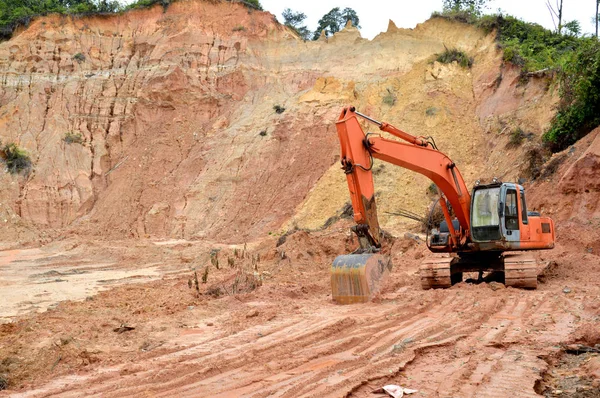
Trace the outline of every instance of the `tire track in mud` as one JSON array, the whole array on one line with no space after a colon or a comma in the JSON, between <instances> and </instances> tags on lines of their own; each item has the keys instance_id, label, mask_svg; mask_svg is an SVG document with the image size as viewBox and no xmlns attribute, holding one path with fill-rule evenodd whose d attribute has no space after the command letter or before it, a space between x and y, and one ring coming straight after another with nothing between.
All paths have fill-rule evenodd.
<instances>
[{"instance_id":1,"label":"tire track in mud","mask_svg":"<svg viewBox=\"0 0 600 398\"><path fill-rule=\"evenodd\" d=\"M534 385L547 365L538 357L543 349L549 349L548 343L563 341L572 330L564 325L571 320L572 315L544 322L544 313L557 313L558 302L547 292L506 291L501 294L490 295L489 291L478 291L464 299L460 290L431 292L428 303L419 302L419 298L430 293L412 292L412 299L393 303L339 306L323 302L305 302L303 312L278 316L276 320L250 327L238 333L226 335L222 332L183 334L173 340L185 346L136 363L98 369L90 375L58 379L38 390L25 393L21 396L119 396L240 397L367 397L373 388L392 383L418 389L430 396L475 396L480 397L535 396ZM530 338L541 334L547 337L541 342Z\"/></svg>"}]
</instances>

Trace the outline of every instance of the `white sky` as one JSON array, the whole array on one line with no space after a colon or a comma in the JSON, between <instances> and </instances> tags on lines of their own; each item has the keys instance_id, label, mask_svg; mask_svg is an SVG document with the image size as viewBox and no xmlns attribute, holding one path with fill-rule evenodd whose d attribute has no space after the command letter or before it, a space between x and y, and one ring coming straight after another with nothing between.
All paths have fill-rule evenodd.
<instances>
[{"instance_id":1,"label":"white sky","mask_svg":"<svg viewBox=\"0 0 600 398\"><path fill-rule=\"evenodd\" d=\"M319 19L334 7L344 8L349 6L357 12L361 27L361 35L365 38L371 39L381 32L387 29L389 18L399 27L412 28L428 19L433 11L442 11L442 0L319 0L294 1L290 0L260 0L264 9L272 13L282 22L281 12L286 8L306 14L307 18L304 22L311 31L316 29ZM534 22L550 29L554 29L550 14L546 7L546 0L490 0L487 13L495 12L500 8L503 12L517 17L528 22ZM563 23L572 20L579 20L583 33L593 33L596 29L591 20L595 12L595 0L563 0ZM556 0L550 1L556 4Z\"/></svg>"}]
</instances>

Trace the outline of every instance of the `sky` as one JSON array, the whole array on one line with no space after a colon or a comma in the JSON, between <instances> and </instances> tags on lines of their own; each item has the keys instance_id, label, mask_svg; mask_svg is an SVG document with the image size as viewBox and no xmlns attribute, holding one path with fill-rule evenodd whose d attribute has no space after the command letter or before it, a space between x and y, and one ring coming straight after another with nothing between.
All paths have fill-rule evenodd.
<instances>
[{"instance_id":1,"label":"sky","mask_svg":"<svg viewBox=\"0 0 600 398\"><path fill-rule=\"evenodd\" d=\"M260 0L263 9L274 14L280 22L284 22L281 13L286 8L290 8L294 11L303 12L307 17L304 22L311 31L315 30L321 17L335 7L345 8L350 7L356 11L360 21L362 37L371 39L381 32L386 30L390 19L399 27L406 28L413 28L418 24L428 19L433 11L442 11L442 0L307 0L303 1L281 0ZM535 22L549 29L554 29L552 19L546 5L546 0L490 0L488 5L486 13L496 12L500 7L503 13L510 14L528 22ZM563 23L572 20L579 20L583 33L593 33L596 29L591 20L595 12L595 0L563 0ZM554 4L558 0L550 0Z\"/></svg>"}]
</instances>

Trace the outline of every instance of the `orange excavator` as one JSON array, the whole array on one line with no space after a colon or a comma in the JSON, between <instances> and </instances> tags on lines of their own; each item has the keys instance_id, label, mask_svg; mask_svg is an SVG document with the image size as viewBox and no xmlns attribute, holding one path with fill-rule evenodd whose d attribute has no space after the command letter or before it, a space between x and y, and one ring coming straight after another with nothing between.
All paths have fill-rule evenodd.
<instances>
[{"instance_id":1,"label":"orange excavator","mask_svg":"<svg viewBox=\"0 0 600 398\"><path fill-rule=\"evenodd\" d=\"M354 253L338 256L332 264L331 273L332 294L334 301L344 304L369 301L379 289L382 281L392 268L389 257L381 254L382 232L378 222L372 171L374 159L379 159L424 175L434 182L440 192L439 204L445 217L438 228L432 228L426 242L431 252L440 254L424 261L420 268L421 285L424 289L445 288L462 281L464 272L478 272L480 281L484 273L502 280L506 286L535 289L537 285L538 266L534 258L522 251L550 249L554 247L555 232L553 221L535 212L527 212L524 188L519 184L496 181L484 185L477 183L470 193L455 163L438 149L432 137L415 137L389 124L377 121L356 111L354 107L346 107L342 111L336 123L341 149L341 165L346 176L356 223L351 229L358 237L359 247ZM363 132L357 116L377 125L382 130L404 141L384 138L377 134Z\"/></svg>"}]
</instances>

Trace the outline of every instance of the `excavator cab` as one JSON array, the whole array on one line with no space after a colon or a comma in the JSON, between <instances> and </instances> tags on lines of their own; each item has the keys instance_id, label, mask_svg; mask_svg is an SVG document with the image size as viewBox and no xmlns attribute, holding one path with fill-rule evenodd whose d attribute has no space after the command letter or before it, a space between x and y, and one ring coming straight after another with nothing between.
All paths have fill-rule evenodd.
<instances>
[{"instance_id":1,"label":"excavator cab","mask_svg":"<svg viewBox=\"0 0 600 398\"><path fill-rule=\"evenodd\" d=\"M554 245L554 229L552 220L547 217L542 217L536 212L528 212L526 204L524 188L517 184L496 182L488 185L476 185L473 190L471 208L471 239L479 251L497 251L535 249L551 249Z\"/></svg>"}]
</instances>

